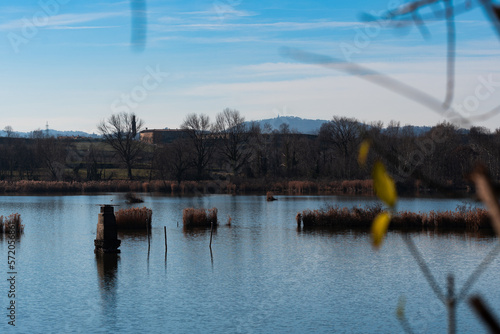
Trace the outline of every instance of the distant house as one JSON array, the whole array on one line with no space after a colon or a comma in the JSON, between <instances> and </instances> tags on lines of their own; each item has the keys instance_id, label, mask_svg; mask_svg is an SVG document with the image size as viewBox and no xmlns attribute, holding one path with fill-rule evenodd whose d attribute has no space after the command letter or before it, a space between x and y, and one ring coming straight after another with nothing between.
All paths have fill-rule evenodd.
<instances>
[{"instance_id":1,"label":"distant house","mask_svg":"<svg viewBox=\"0 0 500 334\"><path fill-rule=\"evenodd\" d=\"M189 132L187 130L177 129L150 129L152 130L147 129L140 132L140 141L151 144L165 144L170 143L177 139L182 138L186 138L189 136Z\"/></svg>"}]
</instances>

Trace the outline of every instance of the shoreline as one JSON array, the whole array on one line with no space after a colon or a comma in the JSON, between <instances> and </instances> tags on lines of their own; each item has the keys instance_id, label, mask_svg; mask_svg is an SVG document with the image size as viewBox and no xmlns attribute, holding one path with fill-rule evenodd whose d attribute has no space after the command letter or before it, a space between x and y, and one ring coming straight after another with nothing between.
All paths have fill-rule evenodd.
<instances>
[{"instance_id":1,"label":"shoreline","mask_svg":"<svg viewBox=\"0 0 500 334\"><path fill-rule=\"evenodd\" d=\"M374 196L373 180L316 181L280 180L259 179L257 180L240 180L236 181L220 180L185 181L180 182L167 180L138 181L120 180L96 181L30 181L26 180L12 181L0 181L0 195L19 194L29 195L34 194L93 194L114 192L121 193L133 192L144 193L156 193L188 195L193 194L265 194L269 192L275 195L341 195ZM422 195L432 195L441 193L430 189L418 189L407 191L398 189L398 193L403 196L418 197ZM445 197L466 197L473 193L472 189L450 188L450 193Z\"/></svg>"}]
</instances>

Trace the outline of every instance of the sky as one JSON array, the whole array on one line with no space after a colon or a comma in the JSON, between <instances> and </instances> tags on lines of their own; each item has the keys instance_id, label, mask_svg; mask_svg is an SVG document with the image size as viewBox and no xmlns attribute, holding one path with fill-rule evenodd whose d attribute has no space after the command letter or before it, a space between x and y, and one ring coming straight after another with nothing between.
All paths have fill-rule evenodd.
<instances>
[{"instance_id":1,"label":"sky","mask_svg":"<svg viewBox=\"0 0 500 334\"><path fill-rule=\"evenodd\" d=\"M9 124L16 131L43 130L48 122L50 129L97 132L97 124L116 112L134 112L150 128L178 128L188 113L204 113L213 118L225 108L237 109L248 120L293 116L312 119L330 119L334 116L352 117L364 122L382 121L386 125L392 120L404 125L431 126L449 119L436 111L367 80L368 76L353 76L338 69L319 66L286 51L292 49L333 58L340 63L349 62L362 65L411 86L440 101L444 100L446 89L446 22L434 18L433 13L443 9L441 2L418 12L425 23L420 29L406 19L400 27L396 27L383 20L367 23L366 17L375 17L405 2L371 0L332 1L240 0L188 1L146 0L146 26L132 25L130 1L24 0L3 0L0 6L0 130ZM456 16L456 69L453 108L465 118L484 114L500 104L500 44L494 28L477 2L466 0L469 8ZM500 127L500 115L472 123L493 130ZM144 48L131 43L131 37L146 32ZM464 6L464 0L456 0L457 12Z\"/></svg>"}]
</instances>

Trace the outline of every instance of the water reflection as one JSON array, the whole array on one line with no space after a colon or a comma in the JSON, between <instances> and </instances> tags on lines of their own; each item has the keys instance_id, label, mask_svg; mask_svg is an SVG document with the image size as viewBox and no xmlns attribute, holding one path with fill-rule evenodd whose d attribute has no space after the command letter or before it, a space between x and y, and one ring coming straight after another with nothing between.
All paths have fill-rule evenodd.
<instances>
[{"instance_id":1,"label":"water reflection","mask_svg":"<svg viewBox=\"0 0 500 334\"><path fill-rule=\"evenodd\" d=\"M146 241L148 240L148 236L151 237L151 230L118 230L117 233L118 239L122 240L122 243L127 241L125 240L136 241Z\"/></svg>"},{"instance_id":2,"label":"water reflection","mask_svg":"<svg viewBox=\"0 0 500 334\"><path fill-rule=\"evenodd\" d=\"M405 234L407 233L421 235L426 235L431 238L444 237L450 237L467 240L467 239L490 240L496 237L494 230L490 229L470 230L446 228L433 229L417 228L411 228L403 230L399 229L391 229L389 226L389 231L399 234ZM360 228L328 227L313 227L315 228L299 226L296 229L298 235L347 235L358 236L365 235L370 233L370 229Z\"/></svg>"},{"instance_id":3,"label":"water reflection","mask_svg":"<svg viewBox=\"0 0 500 334\"><path fill-rule=\"evenodd\" d=\"M193 227L188 227L184 226L183 229L183 233L185 237L194 239L205 236L210 236L211 230L211 228ZM217 236L217 229L218 231L217 225L214 225L213 230L213 236Z\"/></svg>"},{"instance_id":4,"label":"water reflection","mask_svg":"<svg viewBox=\"0 0 500 334\"><path fill-rule=\"evenodd\" d=\"M118 265L120 258L118 254L108 253L96 254L96 263L99 282L100 293L101 295L103 316L109 319L116 319L117 293L117 279Z\"/></svg>"}]
</instances>

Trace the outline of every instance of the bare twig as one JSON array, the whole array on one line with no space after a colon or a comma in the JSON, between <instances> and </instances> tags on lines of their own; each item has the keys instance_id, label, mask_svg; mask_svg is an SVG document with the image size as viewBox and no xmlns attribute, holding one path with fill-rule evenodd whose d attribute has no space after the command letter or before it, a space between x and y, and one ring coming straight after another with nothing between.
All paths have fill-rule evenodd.
<instances>
[{"instance_id":1,"label":"bare twig","mask_svg":"<svg viewBox=\"0 0 500 334\"><path fill-rule=\"evenodd\" d=\"M447 299L444 294L430 270L421 254L411 238L407 233L403 233L403 239L407 245L410 252L417 262L421 270L438 299L445 303Z\"/></svg>"},{"instance_id":2,"label":"bare twig","mask_svg":"<svg viewBox=\"0 0 500 334\"><path fill-rule=\"evenodd\" d=\"M498 243L487 255L474 271L469 277L462 288L457 298L457 302L461 302L466 296L472 286L477 280L479 277L489 265L497 256L500 252L500 243Z\"/></svg>"},{"instance_id":3,"label":"bare twig","mask_svg":"<svg viewBox=\"0 0 500 334\"><path fill-rule=\"evenodd\" d=\"M456 45L455 32L455 25L454 20L453 5L452 0L444 0L446 8L446 15L447 37L447 76L446 95L445 100L443 104L443 109L448 109L450 106L453 99L454 92L455 74L455 49Z\"/></svg>"},{"instance_id":4,"label":"bare twig","mask_svg":"<svg viewBox=\"0 0 500 334\"><path fill-rule=\"evenodd\" d=\"M486 325L490 331L490 333L500 333L500 326L496 318L488 308L481 298L482 297L476 296L472 296L469 300L469 305L473 308L476 313L483 321Z\"/></svg>"},{"instance_id":5,"label":"bare twig","mask_svg":"<svg viewBox=\"0 0 500 334\"><path fill-rule=\"evenodd\" d=\"M451 108L447 109L443 109L443 104L438 100L432 96L422 91L403 82L363 66L353 63L348 63L338 59L323 55L308 52L293 48L282 48L282 54L287 57L304 63L315 64L331 69L338 70L349 74L354 75L395 92L428 108L445 118L450 119L457 120L461 126L471 126L470 121Z\"/></svg>"}]
</instances>

